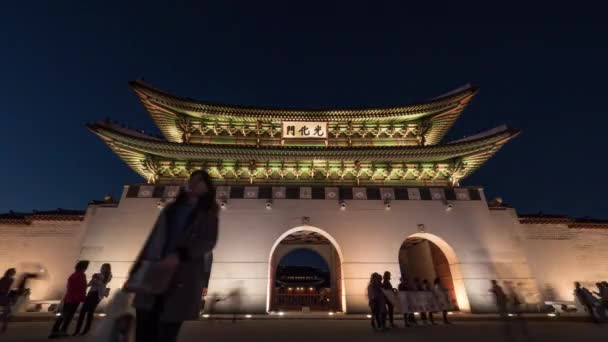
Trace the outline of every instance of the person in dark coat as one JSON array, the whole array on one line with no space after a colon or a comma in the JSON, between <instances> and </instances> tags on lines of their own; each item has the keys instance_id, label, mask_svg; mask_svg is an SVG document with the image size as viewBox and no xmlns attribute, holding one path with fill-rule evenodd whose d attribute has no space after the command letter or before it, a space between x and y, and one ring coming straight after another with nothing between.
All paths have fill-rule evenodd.
<instances>
[{"instance_id":1,"label":"person in dark coat","mask_svg":"<svg viewBox=\"0 0 608 342\"><path fill-rule=\"evenodd\" d=\"M391 328L395 328L394 319L394 306L391 301L387 299L386 301L387 313L389 323ZM391 273L387 271L383 273L382 287L384 290L395 291L390 281L391 279Z\"/></svg>"},{"instance_id":2,"label":"person in dark coat","mask_svg":"<svg viewBox=\"0 0 608 342\"><path fill-rule=\"evenodd\" d=\"M86 335L90 328L94 317L94 313L101 300L109 295L109 290L106 285L111 281L112 277L111 267L109 263L104 263L101 267L100 272L93 275L91 280L88 284L90 288L84 303L81 308L77 323L76 329L73 335L75 336L79 334ZM86 323L82 332L81 329L86 318Z\"/></svg>"},{"instance_id":3,"label":"person in dark coat","mask_svg":"<svg viewBox=\"0 0 608 342\"><path fill-rule=\"evenodd\" d=\"M2 326L0 329L0 334L6 331L10 317L12 312L13 298L11 291L15 279L16 273L16 268L11 268L6 270L3 277L0 280L0 303L1 317L0 317Z\"/></svg>"},{"instance_id":4,"label":"person in dark coat","mask_svg":"<svg viewBox=\"0 0 608 342\"><path fill-rule=\"evenodd\" d=\"M188 184L175 201L166 207L161 213L141 253L131 271L131 275L135 273L143 260L158 262L160 268L167 269L167 274L174 274L173 278L168 289L162 295L151 295L137 292L133 303L136 310L136 342L175 342L183 321L198 319L202 306L202 298L205 279L205 255L213 249L217 241L218 229L218 207L213 186L209 174L201 169L191 174Z\"/></svg>"},{"instance_id":5,"label":"person in dark coat","mask_svg":"<svg viewBox=\"0 0 608 342\"><path fill-rule=\"evenodd\" d=\"M67 285L67 290L63 300L61 311L54 324L49 338L54 338L66 336L69 325L80 303L84 302L86 296L87 282L85 272L90 262L86 260L81 260L76 264L74 273L68 278Z\"/></svg>"}]
</instances>

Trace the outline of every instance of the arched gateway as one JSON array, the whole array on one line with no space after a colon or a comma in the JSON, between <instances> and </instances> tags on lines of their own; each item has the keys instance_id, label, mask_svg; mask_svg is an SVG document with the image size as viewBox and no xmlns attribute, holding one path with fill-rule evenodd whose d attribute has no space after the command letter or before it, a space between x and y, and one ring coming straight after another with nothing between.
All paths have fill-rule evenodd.
<instances>
[{"instance_id":1,"label":"arched gateway","mask_svg":"<svg viewBox=\"0 0 608 342\"><path fill-rule=\"evenodd\" d=\"M474 171L519 132L504 126L448 143L441 140L477 92L476 88L468 85L427 101L409 105L380 108L309 110L299 109L255 108L212 104L174 96L139 81L129 83L164 136L159 137L126 128L108 120L89 125L89 129L148 183L126 186L118 203L94 203L83 222L84 229L80 256L96 263L112 262L115 275L113 287L119 287L159 211L158 207L173 200L193 170L206 169L217 186L217 200L223 209L218 244L214 251L208 292L224 299L236 287L242 287L241 309L245 312L261 312L293 306L302 310L316 308L347 312L368 312L366 289L371 272L391 271L396 277L400 267L395 254L405 239L406 249L423 241L432 243L428 248L437 259L432 274L451 280L459 308L468 310L470 302L481 307L486 304L487 291L478 279L498 276L522 278L526 271L519 260L502 260L499 268L493 268L494 256L481 252L485 250L498 251L496 255L515 255L514 250L480 233L493 229L504 232L505 221L514 228L515 224L490 212L479 187L460 187L459 183ZM329 283L299 297L284 294L285 288L311 288L315 275L300 275L301 269L277 272L280 256L302 246L318 252L328 263ZM455 252L438 235L449 241L460 251L471 248L473 257L484 257L480 264L469 257L461 275ZM432 235L417 230L422 225L430 228L450 227L449 231ZM320 298L329 299L329 306L317 306ZM457 237L467 234L474 236L467 242ZM230 306L218 302L217 310ZM473 291L465 286L479 283ZM412 267L407 260L406 274ZM325 297L313 297L322 292Z\"/></svg>"},{"instance_id":2,"label":"arched gateway","mask_svg":"<svg viewBox=\"0 0 608 342\"><path fill-rule=\"evenodd\" d=\"M435 278L439 278L442 286L448 290L452 302L461 310L466 311L470 311L470 306L464 283L462 279L459 261L453 248L444 240L434 234L426 233L416 233L407 237L400 248L399 255L399 263L401 275L409 280L417 279L421 280L426 279L432 284Z\"/></svg>"},{"instance_id":3,"label":"arched gateway","mask_svg":"<svg viewBox=\"0 0 608 342\"><path fill-rule=\"evenodd\" d=\"M271 249L269 257L268 285L266 309L268 313L273 310L310 308L331 311L346 311L345 297L343 293L344 285L342 269L343 256L339 245L333 237L323 230L312 226L299 226L286 231L276 240ZM290 284L277 279L277 266L282 257L292 251L302 248L310 249L320 254L327 263L329 271L329 286L321 287L314 280L296 279ZM309 272L299 278L314 276Z\"/></svg>"}]
</instances>

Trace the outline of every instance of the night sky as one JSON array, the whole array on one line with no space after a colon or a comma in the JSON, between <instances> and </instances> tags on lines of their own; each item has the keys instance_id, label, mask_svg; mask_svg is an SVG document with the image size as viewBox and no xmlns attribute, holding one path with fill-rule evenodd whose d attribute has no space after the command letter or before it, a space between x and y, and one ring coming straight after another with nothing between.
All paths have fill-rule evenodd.
<instances>
[{"instance_id":1,"label":"night sky","mask_svg":"<svg viewBox=\"0 0 608 342\"><path fill-rule=\"evenodd\" d=\"M198 4L156 6L149 2L71 2L43 1L32 3L14 1L1 7L0 100L2 121L0 138L1 182L0 211L65 208L84 209L91 199L101 199L105 193L118 196L123 185L143 181L86 128L84 124L108 117L156 134L156 127L127 85L127 81L144 77L145 81L171 93L203 100L237 105L316 108L401 105L434 97L469 82L482 89L446 138L460 138L504 123L524 131L462 184L484 186L488 199L499 195L521 213L539 212L608 218L606 138L608 122L606 103L608 72L608 27L604 18L582 17L569 8L557 14L531 9L476 9L438 14L436 9L411 8L403 2L370 1L366 5L302 2L296 7L291 0L280 3L218 1L216 5ZM588 9L598 15L607 11ZM511 14L527 13L522 19Z\"/></svg>"},{"instance_id":2,"label":"night sky","mask_svg":"<svg viewBox=\"0 0 608 342\"><path fill-rule=\"evenodd\" d=\"M325 271L329 271L329 267L327 263L320 254L312 250L304 248L300 248L293 251L284 256L278 263L279 266L304 266L313 267Z\"/></svg>"}]
</instances>

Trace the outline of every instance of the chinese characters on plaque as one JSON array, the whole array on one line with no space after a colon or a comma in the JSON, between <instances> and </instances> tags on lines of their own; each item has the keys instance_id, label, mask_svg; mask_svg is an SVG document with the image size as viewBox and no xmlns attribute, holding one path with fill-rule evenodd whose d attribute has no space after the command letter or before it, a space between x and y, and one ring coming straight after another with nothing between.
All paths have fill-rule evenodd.
<instances>
[{"instance_id":1,"label":"chinese characters on plaque","mask_svg":"<svg viewBox=\"0 0 608 342\"><path fill-rule=\"evenodd\" d=\"M282 139L289 139L293 138L300 139L327 139L327 122L312 122L290 121L283 121L282 124Z\"/></svg>"}]
</instances>

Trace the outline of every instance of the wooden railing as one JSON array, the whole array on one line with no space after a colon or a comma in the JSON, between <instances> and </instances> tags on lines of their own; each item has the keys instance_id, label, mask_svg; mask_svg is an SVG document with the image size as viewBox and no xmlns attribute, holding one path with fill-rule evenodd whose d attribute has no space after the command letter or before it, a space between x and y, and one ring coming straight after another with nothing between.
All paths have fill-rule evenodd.
<instances>
[{"instance_id":1,"label":"wooden railing","mask_svg":"<svg viewBox=\"0 0 608 342\"><path fill-rule=\"evenodd\" d=\"M327 299L327 297L320 294L275 294L273 302L276 307L281 308L294 308L309 307L312 309L322 309L330 307L330 303Z\"/></svg>"}]
</instances>

